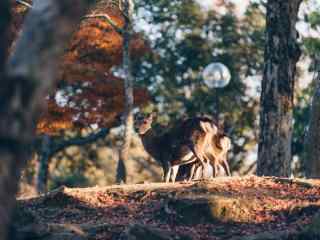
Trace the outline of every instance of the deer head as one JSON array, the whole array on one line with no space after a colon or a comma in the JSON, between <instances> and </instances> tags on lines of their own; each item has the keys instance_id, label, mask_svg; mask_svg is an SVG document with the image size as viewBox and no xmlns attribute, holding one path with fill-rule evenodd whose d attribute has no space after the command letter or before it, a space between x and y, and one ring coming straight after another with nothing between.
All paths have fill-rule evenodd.
<instances>
[{"instance_id":1,"label":"deer head","mask_svg":"<svg viewBox=\"0 0 320 240\"><path fill-rule=\"evenodd\" d=\"M151 126L153 121L155 117L155 115L156 114L152 113L147 115L143 115L141 114L137 115L135 122L135 129L138 134L142 135L146 133L152 126Z\"/></svg>"}]
</instances>

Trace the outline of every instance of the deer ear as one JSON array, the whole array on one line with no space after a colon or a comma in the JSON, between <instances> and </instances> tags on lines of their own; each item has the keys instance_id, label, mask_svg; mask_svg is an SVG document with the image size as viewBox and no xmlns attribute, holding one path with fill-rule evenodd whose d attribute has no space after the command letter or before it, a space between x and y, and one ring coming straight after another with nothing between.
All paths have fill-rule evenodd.
<instances>
[{"instance_id":1,"label":"deer ear","mask_svg":"<svg viewBox=\"0 0 320 240\"><path fill-rule=\"evenodd\" d=\"M211 130L210 127L210 124L206 122L200 121L200 127L201 127L203 131L208 132L212 131Z\"/></svg>"},{"instance_id":2,"label":"deer ear","mask_svg":"<svg viewBox=\"0 0 320 240\"><path fill-rule=\"evenodd\" d=\"M152 119L155 119L157 115L156 112L152 112L149 117Z\"/></svg>"},{"instance_id":3,"label":"deer ear","mask_svg":"<svg viewBox=\"0 0 320 240\"><path fill-rule=\"evenodd\" d=\"M208 133L210 132L210 133L214 135L217 134L217 128L213 123L213 125L208 122L204 122L202 121L201 120L200 125L202 129L203 130Z\"/></svg>"}]
</instances>

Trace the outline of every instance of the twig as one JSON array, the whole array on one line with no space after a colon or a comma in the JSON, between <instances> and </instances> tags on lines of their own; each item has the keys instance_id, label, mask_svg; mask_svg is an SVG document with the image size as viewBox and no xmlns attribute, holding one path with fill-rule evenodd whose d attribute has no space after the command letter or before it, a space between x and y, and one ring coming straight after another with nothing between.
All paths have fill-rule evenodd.
<instances>
[{"instance_id":1,"label":"twig","mask_svg":"<svg viewBox=\"0 0 320 240\"><path fill-rule=\"evenodd\" d=\"M117 26L115 22L112 20L108 14L88 14L90 15L85 15L84 18L102 18L106 20L115 30L118 33L122 35L123 34L123 30Z\"/></svg>"},{"instance_id":2,"label":"twig","mask_svg":"<svg viewBox=\"0 0 320 240\"><path fill-rule=\"evenodd\" d=\"M29 8L30 8L34 7L30 4L22 0L16 0L16 2L25 6Z\"/></svg>"}]
</instances>

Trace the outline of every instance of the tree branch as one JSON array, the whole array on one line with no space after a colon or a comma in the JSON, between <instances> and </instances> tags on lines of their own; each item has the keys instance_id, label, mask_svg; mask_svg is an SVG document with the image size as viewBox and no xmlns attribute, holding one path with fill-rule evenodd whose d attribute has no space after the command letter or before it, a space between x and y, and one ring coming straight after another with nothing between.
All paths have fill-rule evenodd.
<instances>
[{"instance_id":1,"label":"tree branch","mask_svg":"<svg viewBox=\"0 0 320 240\"><path fill-rule=\"evenodd\" d=\"M63 141L60 142L52 147L51 154L50 154L51 156L56 153L67 147L72 146L79 146L94 142L95 141L101 138L103 138L108 134L110 130L105 128L104 128L99 131L100 132L89 134L88 136L84 137L79 137L70 139Z\"/></svg>"},{"instance_id":2,"label":"tree branch","mask_svg":"<svg viewBox=\"0 0 320 240\"><path fill-rule=\"evenodd\" d=\"M49 167L50 159L53 155L67 147L77 145L77 146L86 144L91 143L95 141L100 138L104 138L109 132L109 129L103 128L98 132L90 134L85 137L78 137L66 140L61 141L57 143L51 137L47 135L42 136L40 142L41 140L41 146L37 150L39 157L39 162L37 172L37 189L38 193L42 193L47 191L47 184L49 173Z\"/></svg>"},{"instance_id":3,"label":"tree branch","mask_svg":"<svg viewBox=\"0 0 320 240\"><path fill-rule=\"evenodd\" d=\"M121 35L123 34L123 30L116 25L116 24L111 18L108 14L90 14L86 15L82 18L101 18L106 20L114 29L117 33Z\"/></svg>"}]
</instances>

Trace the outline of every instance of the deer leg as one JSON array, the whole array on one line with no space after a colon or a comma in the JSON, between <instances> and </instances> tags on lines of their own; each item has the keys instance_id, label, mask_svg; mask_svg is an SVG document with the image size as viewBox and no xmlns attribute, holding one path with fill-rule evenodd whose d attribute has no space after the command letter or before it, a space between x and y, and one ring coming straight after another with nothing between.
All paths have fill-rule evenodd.
<instances>
[{"instance_id":1,"label":"deer leg","mask_svg":"<svg viewBox=\"0 0 320 240\"><path fill-rule=\"evenodd\" d=\"M168 161L167 163L165 163L163 167L164 173L164 180L167 184L170 180L171 172L171 165Z\"/></svg>"},{"instance_id":2,"label":"deer leg","mask_svg":"<svg viewBox=\"0 0 320 240\"><path fill-rule=\"evenodd\" d=\"M205 167L203 154L201 154L201 151L193 144L192 143L188 144L188 146L189 148L197 159L200 160L201 163L203 167Z\"/></svg>"},{"instance_id":3,"label":"deer leg","mask_svg":"<svg viewBox=\"0 0 320 240\"><path fill-rule=\"evenodd\" d=\"M176 165L172 167L172 172L171 179L172 183L174 183L179 169L179 165Z\"/></svg>"},{"instance_id":4,"label":"deer leg","mask_svg":"<svg viewBox=\"0 0 320 240\"><path fill-rule=\"evenodd\" d=\"M170 166L165 177L165 182L168 183L170 182L171 171L171 167Z\"/></svg>"},{"instance_id":5,"label":"deer leg","mask_svg":"<svg viewBox=\"0 0 320 240\"><path fill-rule=\"evenodd\" d=\"M224 159L221 163L222 167L224 168L225 172L227 175L227 176L231 176L231 174L228 162L227 163L227 159Z\"/></svg>"},{"instance_id":6,"label":"deer leg","mask_svg":"<svg viewBox=\"0 0 320 240\"><path fill-rule=\"evenodd\" d=\"M203 172L204 170L202 165L200 164L199 164L196 169L195 174L195 180L199 180L199 179L203 178Z\"/></svg>"},{"instance_id":7,"label":"deer leg","mask_svg":"<svg viewBox=\"0 0 320 240\"><path fill-rule=\"evenodd\" d=\"M213 165L213 177L215 178L217 176L218 170L218 164L216 163L214 164Z\"/></svg>"},{"instance_id":8,"label":"deer leg","mask_svg":"<svg viewBox=\"0 0 320 240\"><path fill-rule=\"evenodd\" d=\"M190 171L190 175L188 181L192 181L194 176L195 170L197 166L197 163L194 163L194 165L193 163Z\"/></svg>"},{"instance_id":9,"label":"deer leg","mask_svg":"<svg viewBox=\"0 0 320 240\"><path fill-rule=\"evenodd\" d=\"M213 170L214 172L212 165L210 163L206 163L206 169L204 169L203 176L204 179L209 179L213 177Z\"/></svg>"}]
</instances>

